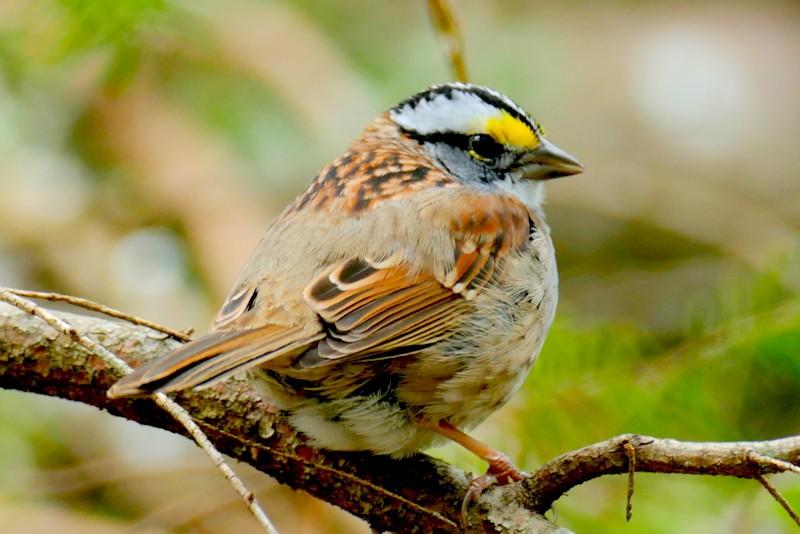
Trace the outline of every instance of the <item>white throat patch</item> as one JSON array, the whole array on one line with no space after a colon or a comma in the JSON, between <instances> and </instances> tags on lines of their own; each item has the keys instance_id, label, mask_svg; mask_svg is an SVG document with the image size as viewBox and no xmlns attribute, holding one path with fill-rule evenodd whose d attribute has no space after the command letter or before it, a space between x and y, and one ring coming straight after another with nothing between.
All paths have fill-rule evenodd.
<instances>
[{"instance_id":1,"label":"white throat patch","mask_svg":"<svg viewBox=\"0 0 800 534\"><path fill-rule=\"evenodd\" d=\"M544 185L542 181L536 180L517 180L509 178L496 182L499 188L517 198L525 204L532 212L536 213L541 211L541 206L544 200Z\"/></svg>"}]
</instances>

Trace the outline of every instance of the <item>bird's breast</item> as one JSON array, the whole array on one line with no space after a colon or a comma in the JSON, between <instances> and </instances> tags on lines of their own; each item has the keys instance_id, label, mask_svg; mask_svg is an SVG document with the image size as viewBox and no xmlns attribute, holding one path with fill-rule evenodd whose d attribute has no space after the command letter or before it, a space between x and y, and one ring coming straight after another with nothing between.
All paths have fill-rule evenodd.
<instances>
[{"instance_id":1,"label":"bird's breast","mask_svg":"<svg viewBox=\"0 0 800 534\"><path fill-rule=\"evenodd\" d=\"M470 304L454 336L447 341L429 349L404 370L404 376L398 388L398 399L418 407L421 412L434 419L447 419L455 425L468 428L476 425L508 401L523 383L539 353L554 316L558 296L556 267L551 240L545 231L534 231L526 248L510 255L502 262L494 279Z\"/></svg>"}]
</instances>

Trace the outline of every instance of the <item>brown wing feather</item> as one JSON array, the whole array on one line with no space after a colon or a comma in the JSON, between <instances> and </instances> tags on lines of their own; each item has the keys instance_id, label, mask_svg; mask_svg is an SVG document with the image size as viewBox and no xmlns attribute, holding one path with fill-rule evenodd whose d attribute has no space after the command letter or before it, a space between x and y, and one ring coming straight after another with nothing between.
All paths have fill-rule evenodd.
<instances>
[{"instance_id":1,"label":"brown wing feather","mask_svg":"<svg viewBox=\"0 0 800 534\"><path fill-rule=\"evenodd\" d=\"M325 335L322 331L315 335L302 328L277 325L269 325L252 329L213 332L195 341L189 343L166 355L151 361L123 378L109 389L108 395L113 398L150 393L154 391L170 392L193 387L209 386L247 368L262 364L267 361L288 358L287 363Z\"/></svg>"},{"instance_id":2,"label":"brown wing feather","mask_svg":"<svg viewBox=\"0 0 800 534\"><path fill-rule=\"evenodd\" d=\"M313 367L345 358L378 359L421 349L444 339L454 331L453 325L459 318L459 309L492 279L497 261L511 249L518 249L527 241L530 225L530 214L521 202L510 197L465 194L459 197L459 211L434 212L434 217L449 217L448 226L455 239L454 263L442 280L437 280L429 273L414 274L401 259L392 258L379 262L363 258L348 259L332 266L317 277L304 291L304 298L328 326L328 334L313 351L296 362L301 367Z\"/></svg>"},{"instance_id":3,"label":"brown wing feather","mask_svg":"<svg viewBox=\"0 0 800 534\"><path fill-rule=\"evenodd\" d=\"M500 195L459 194L458 211L432 211L429 216L448 225L455 239L455 261L452 269L445 274L442 284L468 299L472 298L492 277L497 261L510 250L522 247L526 242L530 231L531 215L525 206L516 198Z\"/></svg>"},{"instance_id":4,"label":"brown wing feather","mask_svg":"<svg viewBox=\"0 0 800 534\"><path fill-rule=\"evenodd\" d=\"M234 286L227 296L223 305L215 318L212 326L212 330L231 330L234 323L247 312L253 308L255 300L258 295L257 287L253 285L243 285L241 286Z\"/></svg>"},{"instance_id":5,"label":"brown wing feather","mask_svg":"<svg viewBox=\"0 0 800 534\"><path fill-rule=\"evenodd\" d=\"M402 337L408 345L425 346L435 341L426 329L417 328L438 315L444 324L456 318L454 311L461 298L432 278L423 275L411 276L403 263L393 265L391 261L379 262L359 258L340 262L319 275L304 291L304 296L309 304L328 325L328 336L318 345L318 356L335 361L345 356L364 358L388 350L389 344ZM304 367L309 362L300 362ZM415 330L416 335L408 335Z\"/></svg>"}]
</instances>

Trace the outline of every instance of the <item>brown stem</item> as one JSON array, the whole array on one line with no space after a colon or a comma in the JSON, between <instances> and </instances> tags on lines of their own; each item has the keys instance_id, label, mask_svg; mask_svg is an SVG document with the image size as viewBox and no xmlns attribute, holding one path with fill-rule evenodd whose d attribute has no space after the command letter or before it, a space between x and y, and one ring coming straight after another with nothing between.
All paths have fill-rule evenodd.
<instances>
[{"instance_id":1,"label":"brown stem","mask_svg":"<svg viewBox=\"0 0 800 534\"><path fill-rule=\"evenodd\" d=\"M632 434L620 436L567 453L548 462L530 477L521 482L520 496L529 508L542 512L548 510L554 502L568 490L580 484L603 475L628 473L631 451L626 447L631 446L635 449L636 471L643 472L718 475L757 479L761 475L792 470L792 466L800 465L800 436L757 442L685 442Z\"/></svg>"}]
</instances>

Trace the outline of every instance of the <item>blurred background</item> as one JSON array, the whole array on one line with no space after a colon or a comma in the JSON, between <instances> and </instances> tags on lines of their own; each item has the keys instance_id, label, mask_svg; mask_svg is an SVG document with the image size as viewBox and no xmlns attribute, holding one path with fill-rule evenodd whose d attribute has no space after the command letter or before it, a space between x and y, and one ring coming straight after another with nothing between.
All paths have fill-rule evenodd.
<instances>
[{"instance_id":1,"label":"blurred background","mask_svg":"<svg viewBox=\"0 0 800 534\"><path fill-rule=\"evenodd\" d=\"M558 252L563 291L557 322L523 393L475 432L530 470L562 453L627 431L697 441L770 439L800 433L800 4L790 0L596 1L462 0L455 5L464 30L470 79L508 94L543 123L551 140L583 160L587 173L551 184L547 210ZM269 220L377 114L420 88L452 78L423 1L148 0L1 0L0 5L0 285L72 293L178 328L203 332ZM186 440L108 416L84 405L0 390L0 524L4 532L259 532L258 527L204 455ZM558 502L559 524L583 532L786 532L795 528L787 515L754 480L638 474L632 522L625 523L625 477L607 477L576 488ZM369 532L363 522L239 466L280 529L295 533ZM784 474L771 479L796 509L800 508L800 478ZM453 446L432 453L478 473L485 467Z\"/></svg>"}]
</instances>

